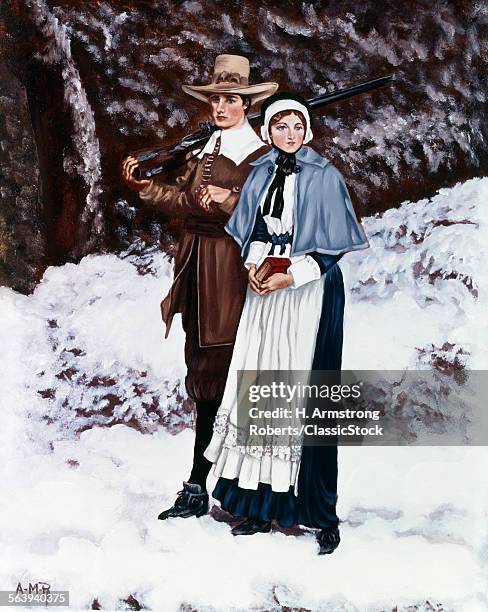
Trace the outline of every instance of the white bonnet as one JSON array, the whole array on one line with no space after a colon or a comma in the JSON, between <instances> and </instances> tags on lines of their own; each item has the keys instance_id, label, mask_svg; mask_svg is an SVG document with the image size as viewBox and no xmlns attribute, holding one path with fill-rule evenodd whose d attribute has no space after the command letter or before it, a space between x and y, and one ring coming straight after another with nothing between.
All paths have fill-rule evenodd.
<instances>
[{"instance_id":1,"label":"white bonnet","mask_svg":"<svg viewBox=\"0 0 488 612\"><path fill-rule=\"evenodd\" d=\"M272 103L266 108L263 125L261 127L261 137L266 142L271 143L271 139L269 135L269 124L273 116L278 113L287 110L295 110L299 111L304 115L306 122L306 129L303 144L305 144L311 140L313 136L310 125L311 121L308 109L298 101L291 98L282 98L284 99L279 99Z\"/></svg>"}]
</instances>

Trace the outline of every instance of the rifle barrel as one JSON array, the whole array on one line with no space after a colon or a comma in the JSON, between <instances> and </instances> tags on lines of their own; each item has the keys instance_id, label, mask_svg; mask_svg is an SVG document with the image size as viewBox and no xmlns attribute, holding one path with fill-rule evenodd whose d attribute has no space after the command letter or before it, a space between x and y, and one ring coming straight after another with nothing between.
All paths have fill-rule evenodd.
<instances>
[{"instance_id":1,"label":"rifle barrel","mask_svg":"<svg viewBox=\"0 0 488 612\"><path fill-rule=\"evenodd\" d=\"M388 75L376 79L340 90L336 90L332 92L323 94L306 100L311 109L320 107L331 103L349 98L383 86L390 82L393 78L392 75ZM250 122L254 121L260 117L260 112L256 112L248 115L248 119Z\"/></svg>"}]
</instances>

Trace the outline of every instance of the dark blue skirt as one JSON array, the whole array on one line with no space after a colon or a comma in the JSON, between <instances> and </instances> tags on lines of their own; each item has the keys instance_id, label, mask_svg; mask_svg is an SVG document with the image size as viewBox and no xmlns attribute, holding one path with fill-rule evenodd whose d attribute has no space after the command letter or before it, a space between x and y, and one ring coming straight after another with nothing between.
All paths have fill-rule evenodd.
<instances>
[{"instance_id":1,"label":"dark blue skirt","mask_svg":"<svg viewBox=\"0 0 488 612\"><path fill-rule=\"evenodd\" d=\"M290 487L289 491L281 493L273 492L269 484L259 483L257 490L242 489L238 485L238 479L219 478L212 494L214 498L220 501L222 509L237 517L252 518L269 521L274 520L284 527L290 527L297 524L315 528L335 527L340 523L336 513L337 491L337 444L326 446L303 446L298 479L298 496L294 495L294 487ZM327 272L325 281L321 315L317 337L312 370L340 370L342 361L343 329L343 319L345 299L342 272L336 263Z\"/></svg>"}]
</instances>

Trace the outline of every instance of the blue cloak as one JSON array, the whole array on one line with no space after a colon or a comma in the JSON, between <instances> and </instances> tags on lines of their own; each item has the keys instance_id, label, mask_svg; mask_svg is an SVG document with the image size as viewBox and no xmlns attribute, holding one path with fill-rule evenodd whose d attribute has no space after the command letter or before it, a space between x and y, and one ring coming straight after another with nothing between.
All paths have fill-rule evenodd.
<instances>
[{"instance_id":1,"label":"blue cloak","mask_svg":"<svg viewBox=\"0 0 488 612\"><path fill-rule=\"evenodd\" d=\"M295 186L294 221L295 230L290 255L296 256L313 252L332 255L344 254L349 251L368 248L369 244L361 224L357 220L344 180L340 172L326 159L309 147L303 146L296 154L298 173ZM272 180L278 151L273 149L250 164L254 166L244 185L239 202L225 229L241 247L241 254L245 258L249 249L250 237L254 226L258 208Z\"/></svg>"}]
</instances>

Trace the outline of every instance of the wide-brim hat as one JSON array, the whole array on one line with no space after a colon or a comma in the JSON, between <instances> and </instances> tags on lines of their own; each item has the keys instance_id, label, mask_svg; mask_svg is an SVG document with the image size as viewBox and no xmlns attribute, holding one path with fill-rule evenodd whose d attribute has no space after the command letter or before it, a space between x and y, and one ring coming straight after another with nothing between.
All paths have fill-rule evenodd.
<instances>
[{"instance_id":1,"label":"wide-brim hat","mask_svg":"<svg viewBox=\"0 0 488 612\"><path fill-rule=\"evenodd\" d=\"M242 56L236 55L225 54L217 56L215 62L213 76L211 84L198 86L190 85L182 85L183 91L196 98L207 102L210 96L217 93L228 94L236 94L251 98L251 104L264 99L275 93L279 86L276 82L267 82L249 85L250 64L248 59Z\"/></svg>"}]
</instances>

